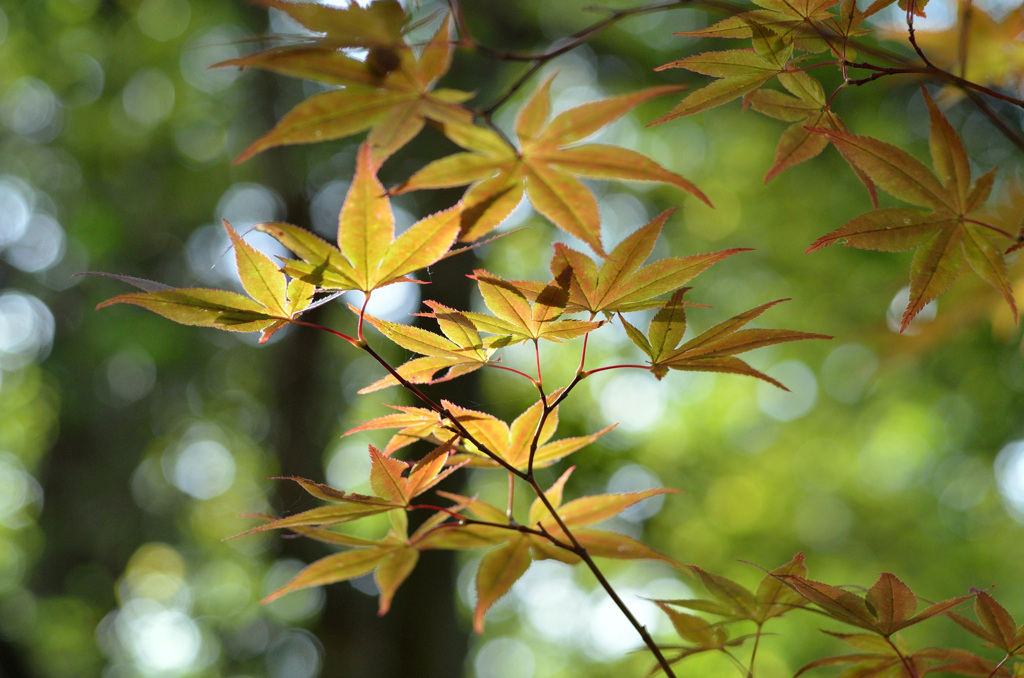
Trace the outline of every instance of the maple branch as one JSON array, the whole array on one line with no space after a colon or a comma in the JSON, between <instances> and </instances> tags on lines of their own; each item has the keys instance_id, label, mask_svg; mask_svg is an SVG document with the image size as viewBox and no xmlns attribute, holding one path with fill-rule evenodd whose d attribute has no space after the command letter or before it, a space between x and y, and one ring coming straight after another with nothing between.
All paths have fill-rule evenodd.
<instances>
[{"instance_id":1,"label":"maple branch","mask_svg":"<svg viewBox=\"0 0 1024 678\"><path fill-rule=\"evenodd\" d=\"M461 437L474 443L481 453L486 455L508 471L521 478L525 478L525 474L514 467L477 440L446 407L437 403L417 387L406 379L382 357L365 342L356 342L348 338L357 346L365 351L387 370L390 375L394 378L405 388L435 412L448 420L454 426Z\"/></svg>"},{"instance_id":2,"label":"maple branch","mask_svg":"<svg viewBox=\"0 0 1024 678\"><path fill-rule=\"evenodd\" d=\"M885 636L884 639L889 645L900 659L900 660L907 672L908 678L918 678L917 674L913 667L904 655L892 641L890 636ZM912 4L913 0L911 0Z\"/></svg>"},{"instance_id":3,"label":"maple branch","mask_svg":"<svg viewBox=\"0 0 1024 678\"><path fill-rule=\"evenodd\" d=\"M585 563L601 586L640 636L644 643L656 659L659 665L668 678L676 678L669 663L647 630L645 626L640 623L629 609L600 569L593 560L586 549L579 542L572 533L534 478L525 478L560 529L570 541L573 547L572 551Z\"/></svg>"},{"instance_id":4,"label":"maple branch","mask_svg":"<svg viewBox=\"0 0 1024 678\"><path fill-rule=\"evenodd\" d=\"M931 76L956 86L963 90L969 95L969 89L1024 109L1024 99L1019 99L1000 92L961 77L937 67L929 63L923 66L885 67L879 66L865 62L845 62L848 67L874 71L874 75L861 79L848 81L852 85L862 85L888 75L905 74L911 74Z\"/></svg>"},{"instance_id":5,"label":"maple branch","mask_svg":"<svg viewBox=\"0 0 1024 678\"><path fill-rule=\"evenodd\" d=\"M907 5L906 13L905 13L910 43L919 57L927 67L935 68L919 46L916 41L915 28L914 30L913 19L916 7L916 0L908 0Z\"/></svg>"},{"instance_id":6,"label":"maple branch","mask_svg":"<svg viewBox=\"0 0 1024 678\"><path fill-rule=\"evenodd\" d=\"M973 0L965 0L961 5L960 17L958 23L959 31L957 49L957 58L959 74L960 77L965 77L967 61L970 24L973 16Z\"/></svg>"}]
</instances>

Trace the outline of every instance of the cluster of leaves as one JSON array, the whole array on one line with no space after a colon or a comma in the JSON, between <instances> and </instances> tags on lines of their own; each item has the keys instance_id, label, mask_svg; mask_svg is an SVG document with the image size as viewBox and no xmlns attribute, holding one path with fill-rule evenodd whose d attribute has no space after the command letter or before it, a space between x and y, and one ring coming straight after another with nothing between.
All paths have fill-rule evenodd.
<instances>
[{"instance_id":1,"label":"cluster of leaves","mask_svg":"<svg viewBox=\"0 0 1024 678\"><path fill-rule=\"evenodd\" d=\"M972 182L967 154L958 135L923 88L931 123L930 147L935 173L899 147L874 138L851 133L831 106L837 93L854 82L847 73L858 67L885 73L887 69L857 62L854 39L867 33L863 19L893 3L880 0L861 13L853 0L808 0L794 3L758 0L759 9L737 14L701 30L681 33L690 37L750 39L753 48L700 53L663 65L662 69L681 68L717 79L687 96L671 111L655 121L654 125L703 111L742 97L744 104L767 116L792 123L781 135L774 163L765 176L766 183L785 170L819 155L831 142L867 189L875 208L812 243L808 253L838 242L855 248L888 251L917 250L910 272L910 298L901 322L901 332L926 305L947 290L957 280L965 259L975 273L1003 296L1016 318L1017 311L1003 256L1020 241L1024 230L1013 233L976 215L991 193L996 168ZM809 73L813 67L834 64L842 71L843 84L828 98L820 81ZM878 208L877 188L920 208ZM907 4L900 0L912 32L914 12L923 15L924 2ZM776 78L785 91L763 88Z\"/></svg>"},{"instance_id":2,"label":"cluster of leaves","mask_svg":"<svg viewBox=\"0 0 1024 678\"><path fill-rule=\"evenodd\" d=\"M710 649L727 653L754 638L749 674L764 623L810 602L831 618L869 632L838 636L864 652L815 662L803 670L840 662L855 665L846 675L919 675L938 668L976 676L990 665L968 653L929 649L910 652L893 634L905 627L947 612L966 597L930 606L918 614L915 595L893 575L883 575L865 596L807 579L801 555L765 576L754 593L723 577L692 567L716 600L657 600L686 644L669 660L613 590L593 558L656 559L688 569L635 539L592 526L669 489L563 498L572 467L545 490L534 473L594 443L611 427L584 436L556 439L559 405L589 376L609 369L643 369L662 380L671 370L733 373L784 386L736 356L759 347L827 336L805 332L747 327L779 300L745 311L687 339L686 286L704 270L744 249L647 261L672 211L665 211L609 250L603 243L596 199L579 177L670 183L710 205L709 198L688 180L630 149L581 142L643 102L680 89L670 85L588 103L552 116L549 78L528 98L515 119L516 143L466 104L473 94L435 87L452 62L452 17L444 16L429 42L417 49L406 40L409 19L395 0L343 9L281 0L262 0L315 32L316 36L222 64L261 68L336 86L301 103L239 157L239 161L277 145L319 142L367 132L340 216L335 245L292 223L259 224L295 256L276 263L252 247L226 222L244 292L175 288L116 275L142 289L100 304L132 303L180 323L238 332L262 332L262 342L287 324L328 331L379 362L387 374L360 392L400 386L418 399L418 406L401 406L348 432L397 429L383 449L369 446L371 495L349 494L307 479L291 478L325 506L266 521L251 532L284 529L343 549L310 565L267 600L306 587L342 581L373 572L380 590L379 610L383 614L425 550L487 549L477 573L474 627L480 632L487 610L539 559L585 564L620 608L668 676L673 662ZM832 111L821 84L807 73L809 55L829 50L848 69L864 16L851 0L814 2L763 2L691 36L752 39L753 49L698 54L669 64L719 78L690 94L657 124L741 97L757 111L794 123L785 132L768 179L834 144L874 196L876 186L921 208L877 208L818 240L812 250L843 240L850 246L887 250L918 248L911 274L911 300L903 325L954 281L963 258L1014 305L1001 255L990 234L1012 236L971 216L991 192L993 171L972 182L963 144L927 94L934 174L906 152L883 142L850 133ZM550 260L550 281L505 280L482 269L471 277L487 311L466 311L428 300L424 314L439 330L384 320L351 306L358 328L351 335L304 320L304 313L350 289L370 296L386 285L416 282L418 272L474 243L501 224L526 195L539 214L589 246L595 257L558 243ZM487 367L528 381L538 398L511 422L443 400L435 401L424 388ZM429 123L464 150L431 162L388 192L376 176L382 164ZM396 238L389 196L408 191L469 186L457 205L425 217ZM505 473L510 487L506 506L435 489L439 482L465 466ZM979 624L955 615L957 623L1013 656L1020 651L1021 632L987 594L976 595ZM587 340L591 333L618 323L648 362L587 367ZM582 340L577 371L569 382L553 390L541 371L543 342ZM391 529L380 539L356 538L338 526L386 513ZM363 336L366 324L413 356L393 367ZM501 365L501 353L516 344L531 347L537 358L535 375ZM394 454L423 441L432 448L416 461L401 461ZM513 497L524 488L534 496L527 515L516 515ZM640 311L655 311L645 334L625 317ZM756 633L730 639L727 624L753 622ZM409 512L429 514L410 535ZM786 92L761 88L776 77ZM722 617L714 624L684 609ZM1005 674L1001 662L988 675Z\"/></svg>"},{"instance_id":3,"label":"cluster of leaves","mask_svg":"<svg viewBox=\"0 0 1024 678\"><path fill-rule=\"evenodd\" d=\"M827 666L846 666L842 675L869 678L900 675L914 677L936 672L967 676L1005 676L1018 675L1010 660L1024 657L1024 626L1018 627L1011 616L990 594L980 591L930 604L918 612L919 599L905 583L891 573L882 573L873 585L861 594L851 587L840 587L808 579L803 554L798 554L788 563L765 574L754 592L729 579L692 565L712 599L656 600L656 604L669 616L676 630L687 645L664 648L674 653L672 663L706 652L721 652L747 676L753 675L758 646L767 622L797 610L810 611L858 631L850 633L822 629L827 634L839 639L859 652L822 658L804 665L796 675ZM913 649L898 632L939 617L947 617L1004 654L1000 659L987 658L963 649L931 647ZM973 597L976 622L952 611ZM740 623L754 624L754 632L731 637L731 626ZM751 640L752 646L746 664L736 657L734 651ZM705 614L701 617L683 609Z\"/></svg>"}]
</instances>

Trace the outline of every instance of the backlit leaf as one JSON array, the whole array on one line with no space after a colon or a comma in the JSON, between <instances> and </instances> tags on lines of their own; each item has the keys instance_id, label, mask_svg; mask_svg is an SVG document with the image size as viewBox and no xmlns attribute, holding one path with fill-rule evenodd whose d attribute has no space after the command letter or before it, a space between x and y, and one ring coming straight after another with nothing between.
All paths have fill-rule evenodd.
<instances>
[{"instance_id":1,"label":"backlit leaf","mask_svg":"<svg viewBox=\"0 0 1024 678\"><path fill-rule=\"evenodd\" d=\"M511 588L514 583L525 573L531 563L530 542L524 534L515 534L506 544L497 549L488 552L482 559L477 573L476 582L477 602L474 610L473 621L474 630L478 633L483 632L485 614L490 607Z\"/></svg>"}]
</instances>

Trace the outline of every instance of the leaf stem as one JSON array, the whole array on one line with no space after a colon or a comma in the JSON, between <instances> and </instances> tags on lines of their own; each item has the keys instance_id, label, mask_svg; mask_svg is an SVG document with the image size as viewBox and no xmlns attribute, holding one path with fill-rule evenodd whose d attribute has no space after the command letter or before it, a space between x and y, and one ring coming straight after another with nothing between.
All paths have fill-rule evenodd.
<instances>
[{"instance_id":1,"label":"leaf stem","mask_svg":"<svg viewBox=\"0 0 1024 678\"><path fill-rule=\"evenodd\" d=\"M892 641L891 636L884 636L885 640L900 659L905 669L906 669L908 678L918 678L917 674L913 667L906 657ZM911 0L912 4L913 0Z\"/></svg>"}]
</instances>

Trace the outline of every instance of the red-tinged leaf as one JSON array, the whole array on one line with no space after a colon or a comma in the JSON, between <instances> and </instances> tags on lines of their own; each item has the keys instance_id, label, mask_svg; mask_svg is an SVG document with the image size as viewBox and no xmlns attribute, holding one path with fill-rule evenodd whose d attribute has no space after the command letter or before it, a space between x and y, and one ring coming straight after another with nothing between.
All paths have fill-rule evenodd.
<instances>
[{"instance_id":1,"label":"red-tinged leaf","mask_svg":"<svg viewBox=\"0 0 1024 678\"><path fill-rule=\"evenodd\" d=\"M486 413L462 408L448 401L441 401L444 406L476 440L489 451L499 456L503 456L508 447L509 435L509 428L504 422Z\"/></svg>"},{"instance_id":2,"label":"red-tinged leaf","mask_svg":"<svg viewBox=\"0 0 1024 678\"><path fill-rule=\"evenodd\" d=\"M669 370L727 373L753 377L764 381L785 391L790 391L787 387L773 378L753 368L742 360L734 357L702 357L690 358L683 355L669 358L652 364L651 371L654 376L660 380ZM800 338L826 338L820 336Z\"/></svg>"},{"instance_id":3,"label":"red-tinged leaf","mask_svg":"<svg viewBox=\"0 0 1024 678\"><path fill-rule=\"evenodd\" d=\"M505 545L486 554L481 561L477 574L476 583L477 601L473 617L474 630L478 633L483 633L484 616L489 608L510 589L513 584L525 573L531 563L530 540L520 533L515 533Z\"/></svg>"},{"instance_id":4,"label":"red-tinged leaf","mask_svg":"<svg viewBox=\"0 0 1024 678\"><path fill-rule=\"evenodd\" d=\"M698 574L703 584L710 594L730 608L731 616L744 619L752 619L756 618L759 606L754 594L739 584L725 577L707 571L694 565L689 565L690 569Z\"/></svg>"},{"instance_id":5,"label":"red-tinged leaf","mask_svg":"<svg viewBox=\"0 0 1024 678\"><path fill-rule=\"evenodd\" d=\"M900 331L902 332L925 306L947 290L960 274L963 257L961 245L963 238L963 231L959 229L948 229L937 233L919 248L911 264L909 303L902 317Z\"/></svg>"},{"instance_id":6,"label":"red-tinged leaf","mask_svg":"<svg viewBox=\"0 0 1024 678\"><path fill-rule=\"evenodd\" d=\"M407 463L386 456L371 444L369 448L371 461L370 482L371 487L377 495L388 501L401 506L407 505L409 500L408 489L408 480L402 475L408 467Z\"/></svg>"},{"instance_id":7,"label":"red-tinged leaf","mask_svg":"<svg viewBox=\"0 0 1024 678\"><path fill-rule=\"evenodd\" d=\"M604 252L600 238L600 221L596 199L590 191L578 180L567 173L559 171L541 163L528 163L526 167L526 191L534 208L561 229L585 242L597 253L603 256Z\"/></svg>"},{"instance_id":8,"label":"red-tinged leaf","mask_svg":"<svg viewBox=\"0 0 1024 678\"><path fill-rule=\"evenodd\" d=\"M521 109L516 121L516 134L522 143L526 144L532 142L537 138L547 121L550 114L550 88L555 76L549 76L540 86Z\"/></svg>"},{"instance_id":9,"label":"red-tinged leaf","mask_svg":"<svg viewBox=\"0 0 1024 678\"><path fill-rule=\"evenodd\" d=\"M133 293L116 296L97 305L97 309L120 303L126 303L139 306L180 324L208 327L237 332L251 332L265 329L283 318L276 316L265 307L243 295L228 291L195 288L191 289L176 289L147 293Z\"/></svg>"},{"instance_id":10,"label":"red-tinged leaf","mask_svg":"<svg viewBox=\"0 0 1024 678\"><path fill-rule=\"evenodd\" d=\"M379 562L374 574L374 578L380 591L378 615L382 616L388 612L393 598L399 586L404 582L414 569L419 557L419 551L412 548L399 548L394 550Z\"/></svg>"},{"instance_id":11,"label":"red-tinged leaf","mask_svg":"<svg viewBox=\"0 0 1024 678\"><path fill-rule=\"evenodd\" d=\"M795 678L815 668L848 664L857 665L839 675L845 678L894 678L900 674L889 671L894 667L903 668L898 657L885 658L873 653L864 653L830 657L812 661L801 668L794 676Z\"/></svg>"},{"instance_id":12,"label":"red-tinged leaf","mask_svg":"<svg viewBox=\"0 0 1024 678\"><path fill-rule=\"evenodd\" d=\"M709 198L691 182L681 176L662 167L654 161L635 151L619 147L596 144L585 145L561 149L549 156L534 153L533 158L548 161L552 166L582 177L605 179L635 181L656 181L672 184L690 193L709 206L713 206Z\"/></svg>"},{"instance_id":13,"label":"red-tinged leaf","mask_svg":"<svg viewBox=\"0 0 1024 678\"><path fill-rule=\"evenodd\" d=\"M797 576L806 578L807 573L803 553L797 553L790 562L775 569L765 575L759 583L756 593L757 600L761 606L761 622L771 617L778 616L802 603L802 598L794 591L783 583L785 576Z\"/></svg>"},{"instance_id":14,"label":"red-tinged leaf","mask_svg":"<svg viewBox=\"0 0 1024 678\"><path fill-rule=\"evenodd\" d=\"M905 628L912 625L939 615L949 614L951 610L973 596L973 594L945 600L930 605L910 619L903 622L899 625L899 629Z\"/></svg>"},{"instance_id":15,"label":"red-tinged leaf","mask_svg":"<svg viewBox=\"0 0 1024 678\"><path fill-rule=\"evenodd\" d=\"M724 628L716 624L711 624L703 618L676 610L666 604L659 601L654 601L669 617L676 631L681 638L703 648L716 649L723 646L728 637Z\"/></svg>"},{"instance_id":16,"label":"red-tinged leaf","mask_svg":"<svg viewBox=\"0 0 1024 678\"><path fill-rule=\"evenodd\" d=\"M1019 649L1017 626L1012 616L990 595L982 591L978 593L975 599L974 610L979 621L988 632L987 639L1001 649L1009 653L1013 653Z\"/></svg>"},{"instance_id":17,"label":"red-tinged leaf","mask_svg":"<svg viewBox=\"0 0 1024 678\"><path fill-rule=\"evenodd\" d=\"M965 212L971 212L981 207L987 200L991 192L995 176L996 168L992 169L974 181L969 190L965 202Z\"/></svg>"},{"instance_id":18,"label":"red-tinged leaf","mask_svg":"<svg viewBox=\"0 0 1024 678\"><path fill-rule=\"evenodd\" d=\"M929 94L922 86L922 91L928 108L930 119L930 134L929 141L932 160L936 172L944 187L956 198L955 203L960 210L964 210L967 195L971 182L970 164L962 142L959 136L945 117L941 113Z\"/></svg>"},{"instance_id":19,"label":"red-tinged leaf","mask_svg":"<svg viewBox=\"0 0 1024 678\"><path fill-rule=\"evenodd\" d=\"M579 543L592 556L626 560L639 559L662 560L682 569L688 568L631 537L613 532L588 528L573 529L573 534Z\"/></svg>"},{"instance_id":20,"label":"red-tinged leaf","mask_svg":"<svg viewBox=\"0 0 1024 678\"><path fill-rule=\"evenodd\" d=\"M300 589L344 581L358 577L373 571L379 563L393 552L395 547L388 548L375 548L351 550L325 557L307 566L287 584L273 592L260 602L266 604L286 594Z\"/></svg>"},{"instance_id":21,"label":"red-tinged leaf","mask_svg":"<svg viewBox=\"0 0 1024 678\"><path fill-rule=\"evenodd\" d=\"M567 469L553 484L544 494L552 506L557 509L561 505L563 494L565 484L576 467L572 466ZM539 497L532 502L529 512L529 525L534 525L546 518L550 518L550 514Z\"/></svg>"},{"instance_id":22,"label":"red-tinged leaf","mask_svg":"<svg viewBox=\"0 0 1024 678\"><path fill-rule=\"evenodd\" d=\"M675 85L664 85L645 89L624 95L587 103L568 110L555 117L537 138L535 146L567 145L588 137L642 103L658 96L682 90L685 86Z\"/></svg>"},{"instance_id":23,"label":"red-tinged leaf","mask_svg":"<svg viewBox=\"0 0 1024 678\"><path fill-rule=\"evenodd\" d=\"M724 78L712 82L704 87L693 92L686 97L668 113L652 121L648 126L658 125L680 117L691 115L729 102L759 88L778 73L778 70L765 73L760 73Z\"/></svg>"},{"instance_id":24,"label":"red-tinged leaf","mask_svg":"<svg viewBox=\"0 0 1024 678\"><path fill-rule=\"evenodd\" d=\"M300 103L287 114L267 133L252 143L236 158L235 163L240 163L263 151L277 146L327 141L346 137L370 128L387 115L395 106L408 102L414 95L405 92L370 89L359 90L355 85L339 90L334 90L316 95Z\"/></svg>"},{"instance_id":25,"label":"red-tinged leaf","mask_svg":"<svg viewBox=\"0 0 1024 678\"><path fill-rule=\"evenodd\" d=\"M988 237L986 232L982 227L966 221L963 225L963 235L962 246L965 259L977 275L983 280L999 291L1009 306L1016 322L1018 317L1018 313L1012 287L1009 281L1004 254Z\"/></svg>"},{"instance_id":26,"label":"red-tinged leaf","mask_svg":"<svg viewBox=\"0 0 1024 678\"><path fill-rule=\"evenodd\" d=\"M808 254L843 240L847 246L863 249L886 251L903 251L921 246L939 230L944 230L956 226L957 220L951 216L909 208L883 208L856 217L838 229L818 239L807 250Z\"/></svg>"},{"instance_id":27,"label":"red-tinged leaf","mask_svg":"<svg viewBox=\"0 0 1024 678\"><path fill-rule=\"evenodd\" d=\"M913 616L917 609L917 598L908 586L891 573L882 573L879 578L868 591L865 597L865 603L873 613L877 620L877 627L880 633L887 637L903 626L901 623Z\"/></svg>"},{"instance_id":28,"label":"red-tinged leaf","mask_svg":"<svg viewBox=\"0 0 1024 678\"><path fill-rule=\"evenodd\" d=\"M786 575L781 578L806 599L822 608L831 617L842 622L872 631L878 631L875 616L870 612L863 599L851 592L844 589L820 582L809 580L797 575Z\"/></svg>"},{"instance_id":29,"label":"red-tinged leaf","mask_svg":"<svg viewBox=\"0 0 1024 678\"><path fill-rule=\"evenodd\" d=\"M392 243L388 247L373 278L375 288L398 279L407 274L434 264L446 254L454 243L460 230L461 211L459 205L423 218L408 229Z\"/></svg>"},{"instance_id":30,"label":"red-tinged leaf","mask_svg":"<svg viewBox=\"0 0 1024 678\"><path fill-rule=\"evenodd\" d=\"M773 164L765 176L764 183L768 182L783 171L817 156L827 147L827 142L823 137L811 134L807 129L807 122L797 122L786 129L780 138ZM813 125L820 124L820 119L807 121Z\"/></svg>"},{"instance_id":31,"label":"red-tinged leaf","mask_svg":"<svg viewBox=\"0 0 1024 678\"><path fill-rule=\"evenodd\" d=\"M287 283L284 275L270 259L244 241L225 219L223 223L235 250L236 260L240 280L245 290L253 299L280 316L291 315L286 309L287 303Z\"/></svg>"},{"instance_id":32,"label":"red-tinged leaf","mask_svg":"<svg viewBox=\"0 0 1024 678\"><path fill-rule=\"evenodd\" d=\"M891 195L912 204L954 214L958 213L956 202L929 169L902 149L870 137L851 134L850 132L820 128L810 128L811 132L822 135L835 145L876 184Z\"/></svg>"},{"instance_id":33,"label":"red-tinged leaf","mask_svg":"<svg viewBox=\"0 0 1024 678\"><path fill-rule=\"evenodd\" d=\"M444 471L454 439L449 441L436 448L414 464L409 474L406 493L410 499L430 489L435 486L449 475L460 468L463 464L457 464Z\"/></svg>"},{"instance_id":34,"label":"red-tinged leaf","mask_svg":"<svg viewBox=\"0 0 1024 678\"><path fill-rule=\"evenodd\" d=\"M285 223L264 223L256 225L256 229L268 233L310 266L310 274L304 278L317 287L325 289L358 289L357 274L348 261L337 248L305 229ZM289 265L285 271L293 270Z\"/></svg>"},{"instance_id":35,"label":"red-tinged leaf","mask_svg":"<svg viewBox=\"0 0 1024 678\"><path fill-rule=\"evenodd\" d=\"M659 495L680 492L670 488L655 488L642 491L627 493L587 496L572 501L559 508L559 514L568 527L585 527L613 517L628 508L648 498ZM554 519L548 515L543 521L545 527L553 531L557 529Z\"/></svg>"}]
</instances>

